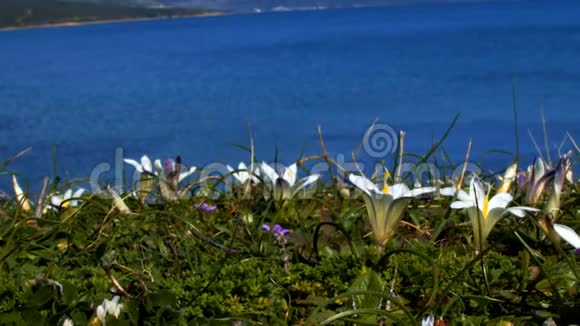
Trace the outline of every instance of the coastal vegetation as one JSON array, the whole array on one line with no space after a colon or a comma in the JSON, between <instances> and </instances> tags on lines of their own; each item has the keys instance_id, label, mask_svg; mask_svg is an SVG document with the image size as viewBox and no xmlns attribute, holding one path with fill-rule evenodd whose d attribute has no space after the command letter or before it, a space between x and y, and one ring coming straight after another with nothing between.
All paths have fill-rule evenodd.
<instances>
[{"instance_id":1,"label":"coastal vegetation","mask_svg":"<svg viewBox=\"0 0 580 326\"><path fill-rule=\"evenodd\" d=\"M134 167L135 178L122 188L99 183L86 192L76 181L46 178L43 185L25 184L22 177L8 172L14 157L1 164L2 177L11 179L14 193L4 198L0 207L0 319L0 323L18 325L105 325L206 325L554 325L577 324L577 309L580 304L579 236L580 186L572 174L579 155L576 147L553 162L540 156L533 162L506 162L505 169L496 173L469 172L467 161L453 165L440 159L446 134L424 156L404 153L404 133L400 134L393 166L379 159L372 175L358 168L347 171L328 154L320 131L321 155L300 158L284 168L260 161L249 147L249 162L226 167L219 173L207 173L207 168L187 167L180 157L153 161L146 156L124 160L127 167ZM461 173L448 176L432 173L424 179L407 167L430 163L438 171L455 170Z\"/></svg>"},{"instance_id":2,"label":"coastal vegetation","mask_svg":"<svg viewBox=\"0 0 580 326\"><path fill-rule=\"evenodd\" d=\"M156 7L140 5L132 5L129 3L119 3L121 4L54 0L2 0L0 3L0 28L48 25L57 25L101 21L108 21L145 18L155 18L189 16L201 15L209 13L209 11L192 8L184 8L160 6Z\"/></svg>"}]
</instances>

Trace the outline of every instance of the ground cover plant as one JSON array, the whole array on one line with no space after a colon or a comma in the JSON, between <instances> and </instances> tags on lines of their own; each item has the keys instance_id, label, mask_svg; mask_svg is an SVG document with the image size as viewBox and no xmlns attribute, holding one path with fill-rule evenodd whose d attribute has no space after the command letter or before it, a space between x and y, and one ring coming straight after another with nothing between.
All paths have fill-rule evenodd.
<instances>
[{"instance_id":1,"label":"ground cover plant","mask_svg":"<svg viewBox=\"0 0 580 326\"><path fill-rule=\"evenodd\" d=\"M207 174L200 168L186 167L181 158L151 161L146 155L139 159L125 159L126 165L135 167L136 181L123 189L100 184L97 190L83 190L75 180L45 179L43 185L27 185L23 177L9 173L9 165L18 155L0 164L2 177L11 179L14 194L2 196L0 211L0 323L18 325L174 325L289 325L567 325L578 323L580 270L578 266L580 186L572 174L578 155L576 147L553 162L538 156L533 162L507 161L505 170L494 173L468 171L467 159L455 165L446 160L441 146L447 133L423 157L404 153L404 133L399 136L393 167L380 161L369 176L356 167L347 171L328 154L320 131L321 155L302 158L284 167L256 160L250 147L248 163L228 167L221 173ZM430 174L423 179L415 169L425 163L461 172L447 176Z\"/></svg>"}]
</instances>

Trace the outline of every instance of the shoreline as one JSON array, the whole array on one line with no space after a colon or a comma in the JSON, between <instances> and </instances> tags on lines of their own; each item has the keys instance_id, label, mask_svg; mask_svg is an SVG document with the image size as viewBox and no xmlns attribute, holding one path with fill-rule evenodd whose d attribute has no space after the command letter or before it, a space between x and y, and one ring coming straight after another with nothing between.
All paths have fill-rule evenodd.
<instances>
[{"instance_id":1,"label":"shoreline","mask_svg":"<svg viewBox=\"0 0 580 326\"><path fill-rule=\"evenodd\" d=\"M5 32L22 30L41 29L75 27L90 25L109 24L115 24L136 22L149 21L174 20L182 19L224 16L229 14L226 12L214 11L216 12L206 12L198 14L151 17L120 18L118 19L108 19L80 20L76 21L72 20L54 23L35 24L22 26L12 26L0 27L0 32Z\"/></svg>"}]
</instances>

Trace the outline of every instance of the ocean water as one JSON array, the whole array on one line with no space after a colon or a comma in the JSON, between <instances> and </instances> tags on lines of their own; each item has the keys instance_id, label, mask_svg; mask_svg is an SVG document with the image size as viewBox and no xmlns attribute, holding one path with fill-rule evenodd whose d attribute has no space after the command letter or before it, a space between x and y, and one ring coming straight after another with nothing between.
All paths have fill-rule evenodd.
<instances>
[{"instance_id":1,"label":"ocean water","mask_svg":"<svg viewBox=\"0 0 580 326\"><path fill-rule=\"evenodd\" d=\"M0 158L6 158L29 146L33 149L8 167L8 171L22 173L36 190L43 175L53 176L53 149L56 144L57 176L86 177L101 163L115 164L115 147L122 147L124 157L139 158L143 153L159 159L181 154L186 164L202 166L215 161L236 164L250 155L232 144L249 145L249 133L253 135L259 160L290 162L302 156L320 153L316 127L321 125L328 150L334 158L342 154L346 163L361 142L366 129L376 119L396 131L406 130L406 150L425 154L434 140L441 136L457 113L462 115L443 147L456 162L463 160L468 140L472 138L474 162L488 149L515 151L512 87L515 79L520 137L520 151L525 164L537 153L528 133L543 147L541 108L545 113L553 157L567 132L580 140L580 1L505 1L489 3L449 4L274 13L95 25L0 32ZM514 157L504 154L487 154L483 160L490 168L507 165ZM377 155L362 152L361 156L372 159Z\"/></svg>"}]
</instances>

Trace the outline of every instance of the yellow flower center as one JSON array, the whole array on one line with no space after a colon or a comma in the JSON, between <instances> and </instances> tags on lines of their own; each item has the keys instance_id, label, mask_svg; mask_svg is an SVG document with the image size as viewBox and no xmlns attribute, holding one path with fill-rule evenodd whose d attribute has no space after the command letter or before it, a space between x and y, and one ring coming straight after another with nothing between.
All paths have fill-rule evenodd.
<instances>
[{"instance_id":1,"label":"yellow flower center","mask_svg":"<svg viewBox=\"0 0 580 326\"><path fill-rule=\"evenodd\" d=\"M68 208L70 204L70 201L65 201L65 202L61 204L62 208Z\"/></svg>"},{"instance_id":2,"label":"yellow flower center","mask_svg":"<svg viewBox=\"0 0 580 326\"><path fill-rule=\"evenodd\" d=\"M389 186L387 182L387 181L390 176L390 174L387 170L384 174L384 180L383 193L389 193Z\"/></svg>"},{"instance_id":3,"label":"yellow flower center","mask_svg":"<svg viewBox=\"0 0 580 326\"><path fill-rule=\"evenodd\" d=\"M483 217L486 218L488 213L489 199L489 195L487 195L484 197L483 210L482 208Z\"/></svg>"}]
</instances>

